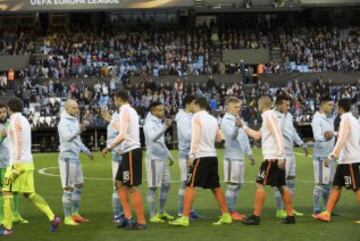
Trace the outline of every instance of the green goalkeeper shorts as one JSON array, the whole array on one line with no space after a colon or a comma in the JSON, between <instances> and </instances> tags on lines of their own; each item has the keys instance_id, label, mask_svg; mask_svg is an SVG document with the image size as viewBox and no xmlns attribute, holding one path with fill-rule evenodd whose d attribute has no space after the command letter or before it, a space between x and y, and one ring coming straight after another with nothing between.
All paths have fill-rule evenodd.
<instances>
[{"instance_id":1,"label":"green goalkeeper shorts","mask_svg":"<svg viewBox=\"0 0 360 241\"><path fill-rule=\"evenodd\" d=\"M33 174L34 168L33 164L16 164L14 165L10 165L7 169L5 175L4 184L1 191L8 192L32 193L35 192Z\"/></svg>"}]
</instances>

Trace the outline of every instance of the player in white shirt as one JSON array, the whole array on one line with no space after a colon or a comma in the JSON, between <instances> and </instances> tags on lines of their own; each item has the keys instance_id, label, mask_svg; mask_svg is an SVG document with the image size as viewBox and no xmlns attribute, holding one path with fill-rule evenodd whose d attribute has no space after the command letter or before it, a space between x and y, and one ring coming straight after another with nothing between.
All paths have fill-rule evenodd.
<instances>
[{"instance_id":1,"label":"player in white shirt","mask_svg":"<svg viewBox=\"0 0 360 241\"><path fill-rule=\"evenodd\" d=\"M228 211L224 194L220 187L218 171L218 163L215 143L223 141L223 136L216 119L207 112L208 106L207 100L203 97L198 97L194 103L194 108L196 113L193 117L192 122L192 137L188 163L191 167L185 192L183 216L169 223L172 225L181 226L189 226L189 218L191 209L195 194L195 187L201 187L205 189L211 189L220 208L222 214L218 222L214 223L214 225L228 224L232 223L232 219Z\"/></svg>"},{"instance_id":2,"label":"player in white shirt","mask_svg":"<svg viewBox=\"0 0 360 241\"><path fill-rule=\"evenodd\" d=\"M266 96L259 98L258 103L263 122L260 130L258 131L253 130L244 125L245 132L251 137L257 140L261 139L262 152L264 160L261 165L256 181L256 191L253 215L248 218L242 223L248 225L256 225L260 224L260 218L265 200L265 186L268 185L279 188L287 213L287 217L283 221L284 224L295 224L295 219L292 204L292 198L290 193L286 186L285 176L285 153L284 138L281 129L280 122L274 110L271 109L272 103L271 99ZM240 127L243 123L239 123Z\"/></svg>"},{"instance_id":3,"label":"player in white shirt","mask_svg":"<svg viewBox=\"0 0 360 241\"><path fill-rule=\"evenodd\" d=\"M12 233L13 214L12 207L13 192L21 193L35 205L41 212L45 214L50 221L51 231L56 231L61 222L60 218L54 215L54 214L47 203L40 195L35 192L33 174L34 170L33 159L31 151L31 128L27 119L21 114L23 110L23 104L21 99L17 98L11 98L8 103L8 111L10 118L9 126L6 133L2 132L1 136L7 135L9 142L9 155L10 153L9 166L5 174L5 179L2 191L4 204L3 205L4 215L3 226L0 230L0 235L11 235Z\"/></svg>"},{"instance_id":4,"label":"player in white shirt","mask_svg":"<svg viewBox=\"0 0 360 241\"><path fill-rule=\"evenodd\" d=\"M129 95L127 91L122 90L115 92L114 101L115 105L120 108L119 113L119 125L117 125L119 135L110 143L107 146L102 152L104 157L109 152L121 145L121 149L122 161L117 172L115 184L120 201L124 211L125 222L119 225L118 228L124 228L134 230L142 230L146 228L146 223L144 210L142 202L142 195L139 187L142 183L142 152L140 142L140 134L139 117L135 109L130 106L129 101ZM131 208L129 198L131 196L137 217L137 221L135 222L132 217Z\"/></svg>"},{"instance_id":5,"label":"player in white shirt","mask_svg":"<svg viewBox=\"0 0 360 241\"><path fill-rule=\"evenodd\" d=\"M357 199L360 203L360 128L360 124L352 114L350 111L351 109L351 99L347 98L339 100L337 104L337 113L341 115L341 118L338 137L335 147L325 161L325 166L329 166L331 162L337 159L338 163L333 181L332 189L327 204L326 209L327 210L319 214L313 214L313 218L330 223L331 218L331 214L340 198L342 187L353 190L356 194ZM360 221L356 222L360 224Z\"/></svg>"}]
</instances>

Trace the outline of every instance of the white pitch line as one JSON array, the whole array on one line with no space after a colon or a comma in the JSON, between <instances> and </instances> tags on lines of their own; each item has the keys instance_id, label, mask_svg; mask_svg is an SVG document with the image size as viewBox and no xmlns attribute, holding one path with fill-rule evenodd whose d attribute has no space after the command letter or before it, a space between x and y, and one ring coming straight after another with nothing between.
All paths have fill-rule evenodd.
<instances>
[{"instance_id":1,"label":"white pitch line","mask_svg":"<svg viewBox=\"0 0 360 241\"><path fill-rule=\"evenodd\" d=\"M46 171L53 169L58 169L58 167L56 166L51 166L53 167L42 168L38 170L38 173L42 175L59 178L60 176L59 174L55 174L49 173ZM112 178L91 177L85 177L84 175L84 179L88 180L101 181L112 181ZM307 180L303 181L297 182L298 183L306 184L311 183L312 185L313 181L313 180ZM245 180L244 183L255 183L255 179L253 180ZM179 180L173 180L170 182L175 183L180 183L183 181ZM146 180L142 180L144 183L148 181ZM219 181L222 183L224 183L224 181Z\"/></svg>"},{"instance_id":2,"label":"white pitch line","mask_svg":"<svg viewBox=\"0 0 360 241\"><path fill-rule=\"evenodd\" d=\"M300 152L294 152L294 154L305 157L305 154ZM307 157L312 158L313 156L309 154L308 155Z\"/></svg>"},{"instance_id":3,"label":"white pitch line","mask_svg":"<svg viewBox=\"0 0 360 241\"><path fill-rule=\"evenodd\" d=\"M56 166L51 166L53 167L42 168L38 170L38 173L46 176L56 177L60 177L60 175L59 174L55 174L47 173L47 170L54 169L60 169ZM84 179L91 180L104 180L108 181L109 179L111 182L112 178L108 178L94 177L85 177L84 175Z\"/></svg>"}]
</instances>

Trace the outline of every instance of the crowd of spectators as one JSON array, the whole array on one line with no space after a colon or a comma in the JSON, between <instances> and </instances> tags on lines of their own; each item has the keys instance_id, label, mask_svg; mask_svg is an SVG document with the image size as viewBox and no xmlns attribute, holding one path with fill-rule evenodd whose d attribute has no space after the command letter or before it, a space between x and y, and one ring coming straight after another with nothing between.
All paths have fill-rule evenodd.
<instances>
[{"instance_id":1,"label":"crowd of spectators","mask_svg":"<svg viewBox=\"0 0 360 241\"><path fill-rule=\"evenodd\" d=\"M328 94L335 98L350 97L355 104L352 111L356 117L359 115L360 83L349 85L334 83L331 79L327 80L320 79L310 82L303 82L293 79L281 87L276 87L260 82L253 82L252 77L254 73L260 73L353 71L360 70L360 26L338 27L334 26L288 27L284 25L272 25L269 21L261 24L261 29L256 25L251 29L229 24L219 27L213 20L210 23L188 28L178 28L175 24L145 28L140 26L125 28L120 24L110 25L98 31L74 26L66 30L49 29L46 35L42 37L40 46L35 46L39 41L39 35L33 31L20 29L0 31L0 55L30 55L30 64L25 68L16 72L16 77L23 80L23 84L17 87L14 81L10 81L6 72L0 74L0 90L3 95L6 87L11 88L24 100L25 113L33 128L51 128L56 127L66 99L75 97L81 108L81 119L85 116L92 126L103 127L107 124L100 117L101 110L114 110L112 95L118 88L126 88L130 93L132 103L140 115L142 124L152 101L159 101L164 104L168 118L173 118L182 104L182 100L185 95L203 96L208 99L210 112L220 121L225 112L224 104L226 97L235 96L242 100L242 116L250 125L259 126L261 119L257 107L257 99L264 94L274 98L282 91L293 97L291 111L298 125L305 125L311 122L312 116L317 109L321 95ZM256 65L246 65L246 59L234 63L214 61L212 55L222 51L236 49L266 49L279 51L279 59ZM226 84L221 74L242 74L242 81ZM194 75L209 75L208 81L203 83L191 81ZM156 81L160 75L173 76L175 83ZM133 75L140 75L146 80L136 83L130 80ZM212 78L212 74L219 74L216 80ZM254 87L244 86L248 83L252 83Z\"/></svg>"},{"instance_id":2,"label":"crowd of spectators","mask_svg":"<svg viewBox=\"0 0 360 241\"><path fill-rule=\"evenodd\" d=\"M31 61L32 65L28 68L45 78L60 79L78 77L106 77L115 75L120 79L126 76L147 74L155 77L162 75L169 75L186 76L197 75L245 73L245 69L251 75L259 71L255 66L246 66L242 69L241 63L217 62L212 60L212 54L216 51L239 49L279 49L280 53L279 59L264 63L264 73L297 72L345 71L359 70L360 62L360 26L351 26L340 28L335 26L303 27L268 26L260 29L256 28L251 29L231 26L220 28L214 22L187 29L166 25L162 27L146 28L139 27L127 29L121 26L114 25L98 31L90 29L74 27L64 30L50 29L44 38L40 50L43 57L41 62ZM34 41L37 35L28 31L20 31L8 32L4 31L0 39L0 55L9 54L31 54L35 52Z\"/></svg>"},{"instance_id":3,"label":"crowd of spectators","mask_svg":"<svg viewBox=\"0 0 360 241\"><path fill-rule=\"evenodd\" d=\"M290 80L280 87L275 87L265 82L259 82L251 87L245 86L243 82L225 83L219 79L209 76L207 82L200 83L192 81L189 77L178 78L172 83L155 82L151 79L136 83L128 82L124 83L118 82L114 79L95 82L92 86L83 81L75 81L65 84L58 80L54 82L51 80L42 84L27 81L21 86L17 86L17 95L23 99L25 108L24 113L29 120L32 128L56 128L61 114L64 109L64 104L67 98L74 98L79 102L80 110L80 119L90 121L90 126L103 130L107 123L101 118L101 110L116 111L112 98L114 93L120 87L128 90L130 94L130 102L136 109L140 117L140 125L144 125L144 120L149 110L149 106L152 101L159 101L164 104L167 118L173 119L178 111L182 106L182 100L185 95L203 96L209 100L209 110L220 122L225 112L225 101L230 95L242 99L242 118L255 128L261 124L261 116L257 108L257 101L260 96L267 95L275 99L280 92L288 94L293 99L290 111L293 115L297 126L308 125L312 121L312 116L318 108L321 95L330 95L336 100L343 97L350 97L354 103L352 113L357 117L359 116L360 96L360 80L355 84L336 84L331 79L327 80L320 78L314 81L306 82L301 82L297 80ZM90 135L87 141L92 143L93 148L100 145L95 145L94 136ZM171 134L167 133L167 139L172 140ZM101 141L101 134L97 140Z\"/></svg>"},{"instance_id":4,"label":"crowd of spectators","mask_svg":"<svg viewBox=\"0 0 360 241\"><path fill-rule=\"evenodd\" d=\"M36 36L34 32L35 31L30 30L20 29L0 29L0 55L29 55L33 53L34 49L34 41Z\"/></svg>"},{"instance_id":5,"label":"crowd of spectators","mask_svg":"<svg viewBox=\"0 0 360 241\"><path fill-rule=\"evenodd\" d=\"M215 62L211 60L212 51L239 49L280 48L281 62L273 61L266 63L264 72L272 73L297 71L302 72L345 71L359 70L360 62L360 28L355 26L346 28L328 27L289 28L281 27L265 32L259 32L255 29L250 30L238 28L231 28L221 32L214 26L210 24L197 27L192 30L156 30L128 31L117 29L96 34L90 31L77 31L66 34L57 32L48 35L44 41L43 51L47 58L42 64L44 75L56 78L79 76L106 76L115 73L121 78L126 74L131 75L149 74L155 77L162 75L173 75L184 76L217 73L223 74L241 72L240 63ZM246 69L252 74L257 72L256 68Z\"/></svg>"},{"instance_id":6,"label":"crowd of spectators","mask_svg":"<svg viewBox=\"0 0 360 241\"><path fill-rule=\"evenodd\" d=\"M58 80L54 81L50 79L50 80L40 84L40 83L29 81L24 81L23 86L17 86L16 95L22 98L24 103L24 112L33 128L42 127L56 127L58 123L61 113L64 109L65 100L69 98L73 98L77 100L81 108L81 116L85 115L92 126L104 126L105 123L100 116L101 110L112 106L112 95L116 89L115 80L103 81L102 82L98 81L92 86L87 86L83 80L78 82L76 81L66 84Z\"/></svg>"},{"instance_id":7,"label":"crowd of spectators","mask_svg":"<svg viewBox=\"0 0 360 241\"><path fill-rule=\"evenodd\" d=\"M303 28L293 28L281 31L279 36L283 59L286 71L322 72L333 71L350 71L359 70L360 62L360 28L355 26L344 28L330 27L332 28L321 26L323 27Z\"/></svg>"},{"instance_id":8,"label":"crowd of spectators","mask_svg":"<svg viewBox=\"0 0 360 241\"><path fill-rule=\"evenodd\" d=\"M46 57L42 64L44 75L54 78L59 78L79 76L107 76L115 72L121 77L126 74L133 75L138 75L144 73L151 74L152 76L167 75L197 75L206 72L206 67L209 62L209 49L207 35L202 28L198 28L192 31L188 31L162 30L153 31L152 29L126 30L114 26L112 28L96 33L90 30L83 30L79 31L75 28L70 31L60 31L50 32L45 38L42 50Z\"/></svg>"},{"instance_id":9,"label":"crowd of spectators","mask_svg":"<svg viewBox=\"0 0 360 241\"><path fill-rule=\"evenodd\" d=\"M330 95L336 100L342 97L350 97L356 104L360 99L360 81L354 85L335 84L331 79L327 80L319 79L315 81L303 82L293 79L281 87L275 87L260 81L251 88L244 86L243 82L225 83L219 79L215 79L210 75L207 82L200 83L192 81L187 77L181 79L177 78L173 83L154 81L151 77L149 80L136 83L130 81L123 83L114 78L109 80L97 81L92 85L88 85L84 80L71 82L65 84L58 80L56 81L50 80L42 84L25 81L23 85L17 87L17 93L24 101L25 112L33 127L55 127L59 121L60 113L63 109L65 100L70 97L77 100L81 108L81 115L86 117L92 126L102 126L106 124L100 117L101 110L114 110L112 95L119 88L124 88L129 91L132 105L137 109L140 116L144 119L148 111L149 106L152 101L159 101L164 104L168 118L173 118L182 104L182 100L185 95L203 96L208 99L210 111L220 120L225 111L224 104L227 97L232 96L240 98L243 104L242 116L247 121L256 126L260 121L260 116L257 109L257 101L261 95L268 95L275 99L279 92L283 92L293 97L291 109L296 121L300 125L309 123L319 104L319 100L322 95ZM353 113L358 117L358 111Z\"/></svg>"}]
</instances>

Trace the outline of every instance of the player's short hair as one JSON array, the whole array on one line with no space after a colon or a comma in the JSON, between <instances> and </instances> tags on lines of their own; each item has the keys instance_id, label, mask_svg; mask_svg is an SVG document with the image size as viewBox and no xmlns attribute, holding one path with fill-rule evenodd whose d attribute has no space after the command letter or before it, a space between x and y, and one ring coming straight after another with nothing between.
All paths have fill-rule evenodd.
<instances>
[{"instance_id":1,"label":"player's short hair","mask_svg":"<svg viewBox=\"0 0 360 241\"><path fill-rule=\"evenodd\" d=\"M7 108L7 105L4 103L0 103L0 109L3 108Z\"/></svg>"},{"instance_id":2,"label":"player's short hair","mask_svg":"<svg viewBox=\"0 0 360 241\"><path fill-rule=\"evenodd\" d=\"M322 96L320 99L320 104L324 104L326 102L333 101L332 97L328 95L324 95L326 96Z\"/></svg>"},{"instance_id":3,"label":"player's short hair","mask_svg":"<svg viewBox=\"0 0 360 241\"><path fill-rule=\"evenodd\" d=\"M258 101L258 105L260 105L261 102L262 104L262 105L268 108L271 108L272 104L272 101L270 97L266 95L267 96L261 96Z\"/></svg>"},{"instance_id":4,"label":"player's short hair","mask_svg":"<svg viewBox=\"0 0 360 241\"><path fill-rule=\"evenodd\" d=\"M278 105L282 104L283 101L291 101L292 99L291 97L285 94L281 94L277 96L276 101L276 105Z\"/></svg>"},{"instance_id":5,"label":"player's short hair","mask_svg":"<svg viewBox=\"0 0 360 241\"><path fill-rule=\"evenodd\" d=\"M16 97L12 97L8 102L8 107L10 111L14 113L19 112L21 113L23 110L23 102L20 98Z\"/></svg>"},{"instance_id":6,"label":"player's short hair","mask_svg":"<svg viewBox=\"0 0 360 241\"><path fill-rule=\"evenodd\" d=\"M77 101L74 99L70 98L66 100L65 103L65 108L68 108L70 104L74 103L77 104Z\"/></svg>"},{"instance_id":7,"label":"player's short hair","mask_svg":"<svg viewBox=\"0 0 360 241\"><path fill-rule=\"evenodd\" d=\"M115 93L115 97L118 98L119 98L124 101L127 102L129 101L129 95L127 91L125 90L119 90Z\"/></svg>"},{"instance_id":8,"label":"player's short hair","mask_svg":"<svg viewBox=\"0 0 360 241\"><path fill-rule=\"evenodd\" d=\"M209 106L208 102L205 97L197 97L195 100L194 104L199 106L200 108L201 109L208 110L210 109Z\"/></svg>"},{"instance_id":9,"label":"player's short hair","mask_svg":"<svg viewBox=\"0 0 360 241\"><path fill-rule=\"evenodd\" d=\"M184 97L183 102L183 106L185 109L186 105L187 105L192 103L195 99L196 98L192 95L188 95Z\"/></svg>"},{"instance_id":10,"label":"player's short hair","mask_svg":"<svg viewBox=\"0 0 360 241\"><path fill-rule=\"evenodd\" d=\"M337 104L338 106L338 107L342 108L345 112L349 112L351 110L352 102L350 98L343 98L339 100Z\"/></svg>"},{"instance_id":11,"label":"player's short hair","mask_svg":"<svg viewBox=\"0 0 360 241\"><path fill-rule=\"evenodd\" d=\"M226 99L225 104L227 106L232 103L240 103L241 102L240 99L239 99L235 97L230 97Z\"/></svg>"},{"instance_id":12,"label":"player's short hair","mask_svg":"<svg viewBox=\"0 0 360 241\"><path fill-rule=\"evenodd\" d=\"M163 105L160 101L154 101L150 103L149 107L150 111L151 111L158 106Z\"/></svg>"}]
</instances>

